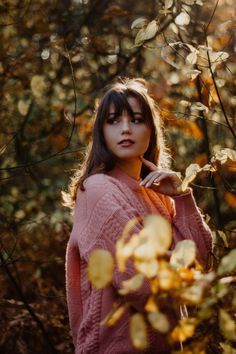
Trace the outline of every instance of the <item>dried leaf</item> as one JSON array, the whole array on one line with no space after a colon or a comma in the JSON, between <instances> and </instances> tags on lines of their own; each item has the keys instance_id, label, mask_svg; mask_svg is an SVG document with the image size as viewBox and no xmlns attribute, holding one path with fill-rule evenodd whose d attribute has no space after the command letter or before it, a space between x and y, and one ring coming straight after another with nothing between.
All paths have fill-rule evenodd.
<instances>
[{"instance_id":1,"label":"dried leaf","mask_svg":"<svg viewBox=\"0 0 236 354\"><path fill-rule=\"evenodd\" d=\"M236 249L232 249L227 255L222 258L217 271L218 275L222 276L223 275L232 272L236 270Z\"/></svg>"},{"instance_id":2,"label":"dried leaf","mask_svg":"<svg viewBox=\"0 0 236 354\"><path fill-rule=\"evenodd\" d=\"M216 63L218 64L222 62L227 60L229 56L230 55L226 52L217 52L209 51L209 55L211 63L212 64L216 64Z\"/></svg>"},{"instance_id":3,"label":"dried leaf","mask_svg":"<svg viewBox=\"0 0 236 354\"><path fill-rule=\"evenodd\" d=\"M228 312L223 309L220 309L219 312L219 325L221 332L225 338L232 341L236 341L236 323L234 319L228 314Z\"/></svg>"},{"instance_id":4,"label":"dried leaf","mask_svg":"<svg viewBox=\"0 0 236 354\"><path fill-rule=\"evenodd\" d=\"M167 9L171 8L173 4L173 0L165 0L164 6L166 10Z\"/></svg>"},{"instance_id":5,"label":"dried leaf","mask_svg":"<svg viewBox=\"0 0 236 354\"><path fill-rule=\"evenodd\" d=\"M156 20L154 20L149 23L148 24L145 30L144 40L148 40L154 38L154 37L156 34L158 30L158 26Z\"/></svg>"},{"instance_id":6,"label":"dried leaf","mask_svg":"<svg viewBox=\"0 0 236 354\"><path fill-rule=\"evenodd\" d=\"M190 22L190 18L189 14L185 12L181 12L175 19L175 21L176 25L181 26L185 26L189 24Z\"/></svg>"},{"instance_id":7,"label":"dried leaf","mask_svg":"<svg viewBox=\"0 0 236 354\"><path fill-rule=\"evenodd\" d=\"M197 174L201 169L199 165L197 164L190 164L192 165L188 166L185 172L185 177L182 183L181 187L184 192L187 188L190 182L192 182L195 178Z\"/></svg>"},{"instance_id":8,"label":"dried leaf","mask_svg":"<svg viewBox=\"0 0 236 354\"><path fill-rule=\"evenodd\" d=\"M144 275L139 273L140 274L137 274L130 279L122 282L122 287L119 291L119 294L124 295L126 295L130 293L131 292L138 290L142 286L144 278Z\"/></svg>"},{"instance_id":9,"label":"dried leaf","mask_svg":"<svg viewBox=\"0 0 236 354\"><path fill-rule=\"evenodd\" d=\"M113 274L114 264L113 258L111 254L107 251L102 249L97 249L92 252L88 262L88 277L91 282L97 289L101 289L108 285L111 282Z\"/></svg>"},{"instance_id":10,"label":"dried leaf","mask_svg":"<svg viewBox=\"0 0 236 354\"><path fill-rule=\"evenodd\" d=\"M196 69L188 69L184 70L184 71L188 77L192 80L194 80L200 73L201 75L201 71Z\"/></svg>"},{"instance_id":11,"label":"dried leaf","mask_svg":"<svg viewBox=\"0 0 236 354\"><path fill-rule=\"evenodd\" d=\"M195 50L191 52L191 53L187 55L186 60L185 58L186 63L188 63L192 65L196 64L197 60L198 50L195 49Z\"/></svg>"},{"instance_id":12,"label":"dried leaf","mask_svg":"<svg viewBox=\"0 0 236 354\"><path fill-rule=\"evenodd\" d=\"M213 163L214 161L218 161L222 164L225 164L229 158L232 161L236 162L236 151L232 149L226 148L224 149L222 149L215 154L212 159Z\"/></svg>"},{"instance_id":13,"label":"dried leaf","mask_svg":"<svg viewBox=\"0 0 236 354\"><path fill-rule=\"evenodd\" d=\"M196 102L191 105L191 110L206 111L207 114L209 110L207 106L206 106L200 102Z\"/></svg>"},{"instance_id":14,"label":"dried leaf","mask_svg":"<svg viewBox=\"0 0 236 354\"><path fill-rule=\"evenodd\" d=\"M170 325L168 319L166 315L160 312L150 312L148 315L148 319L154 329L158 331L163 334L165 334L169 331L170 327Z\"/></svg>"},{"instance_id":15,"label":"dried leaf","mask_svg":"<svg viewBox=\"0 0 236 354\"><path fill-rule=\"evenodd\" d=\"M143 28L141 28L138 32L135 38L134 44L137 46L141 46L144 42L145 34L145 29Z\"/></svg>"},{"instance_id":16,"label":"dried leaf","mask_svg":"<svg viewBox=\"0 0 236 354\"><path fill-rule=\"evenodd\" d=\"M146 349L148 345L147 332L147 326L144 319L143 315L139 313L133 314L130 320L130 332L131 340L133 344L134 347L139 350L144 350Z\"/></svg>"},{"instance_id":17,"label":"dried leaf","mask_svg":"<svg viewBox=\"0 0 236 354\"><path fill-rule=\"evenodd\" d=\"M139 18L137 19L132 22L131 29L138 28L140 28L138 29L145 27L143 26L147 24L147 19L143 18Z\"/></svg>"},{"instance_id":18,"label":"dried leaf","mask_svg":"<svg viewBox=\"0 0 236 354\"><path fill-rule=\"evenodd\" d=\"M186 268L192 264L195 261L196 257L196 246L194 241L190 240L184 240L177 243L174 250L172 252L170 260L170 264L174 267L178 269L181 268Z\"/></svg>"}]
</instances>

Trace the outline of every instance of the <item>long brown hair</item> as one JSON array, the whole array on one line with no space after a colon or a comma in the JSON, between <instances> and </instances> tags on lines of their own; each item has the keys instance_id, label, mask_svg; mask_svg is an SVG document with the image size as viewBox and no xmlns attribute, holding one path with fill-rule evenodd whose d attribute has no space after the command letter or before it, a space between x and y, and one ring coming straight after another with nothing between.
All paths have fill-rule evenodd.
<instances>
[{"instance_id":1,"label":"long brown hair","mask_svg":"<svg viewBox=\"0 0 236 354\"><path fill-rule=\"evenodd\" d=\"M91 175L98 173L107 173L115 167L115 155L107 148L104 137L103 130L104 123L108 115L111 103L114 105L116 112L121 113L125 110L132 114L130 106L128 102L128 97L133 97L137 99L140 105L144 117L151 131L150 142L147 150L144 155L145 158L157 165L164 167L169 167L170 156L166 147L157 106L155 102L148 92L145 80L137 78L136 79L120 78L119 81L107 88L106 92L102 98L95 114L95 120L92 133L92 141L88 147L83 161L71 179L68 193L62 192L64 205L73 208L75 202L78 188L84 192L84 181ZM141 171L141 177L142 179L150 172L147 167L143 165Z\"/></svg>"}]
</instances>

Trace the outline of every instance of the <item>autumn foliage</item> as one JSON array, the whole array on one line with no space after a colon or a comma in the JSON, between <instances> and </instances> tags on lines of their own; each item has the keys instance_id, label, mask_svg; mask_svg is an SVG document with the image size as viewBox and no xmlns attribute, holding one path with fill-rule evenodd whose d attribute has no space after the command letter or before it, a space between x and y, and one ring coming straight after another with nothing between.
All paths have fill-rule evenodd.
<instances>
[{"instance_id":1,"label":"autumn foliage","mask_svg":"<svg viewBox=\"0 0 236 354\"><path fill-rule=\"evenodd\" d=\"M188 183L193 189L199 206L206 214L206 219L213 231L214 245L210 274L202 273L195 260L181 268L172 267L162 254L155 254L151 267L136 261L137 273L135 280L125 284L121 292L129 291L151 273L158 281L157 289L166 295L170 291L159 284L158 269L174 277L169 287L177 286L174 293L180 304L179 285L185 289L194 288L198 297L195 304L189 300L189 318L183 317L176 328L170 330L165 313L158 312L158 302L151 298L144 318L137 313L132 320L131 332L136 346L145 346L145 321L151 322L159 331L162 326L176 351L175 343L183 340L186 353L235 353L234 320L235 312L235 268L231 268L235 258L236 237L235 210L236 205L235 188L235 81L233 0L208 1L204 0L148 0L144 2L135 0L69 0L57 1L3 0L0 5L0 127L1 190L0 219L1 236L0 241L1 319L0 351L6 354L19 353L73 353L73 346L69 331L64 285L64 254L71 226L71 215L61 204L61 190L66 190L71 174L83 157L84 148L90 142L94 108L106 84L114 81L117 76L143 77L148 81L151 94L158 102L167 141L173 157L173 168L183 175L183 189ZM105 259L111 273L113 261L110 256L100 253L99 259ZM125 267L124 250L120 242L121 270ZM106 322L113 324L115 318L111 316ZM110 281L102 279L101 287ZM125 307L116 311L120 316ZM94 276L94 265L89 270ZM167 245L158 245L166 249Z\"/></svg>"}]
</instances>

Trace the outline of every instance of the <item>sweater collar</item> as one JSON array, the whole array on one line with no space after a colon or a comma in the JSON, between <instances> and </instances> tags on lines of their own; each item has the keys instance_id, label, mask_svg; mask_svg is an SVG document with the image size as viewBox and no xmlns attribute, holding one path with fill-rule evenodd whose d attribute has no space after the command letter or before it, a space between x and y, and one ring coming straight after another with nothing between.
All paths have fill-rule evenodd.
<instances>
[{"instance_id":1,"label":"sweater collar","mask_svg":"<svg viewBox=\"0 0 236 354\"><path fill-rule=\"evenodd\" d=\"M132 190L137 190L141 188L141 187L139 184L141 180L140 181L136 180L128 175L128 174L121 170L119 167L115 166L116 167L112 170L108 172L108 175L115 178L129 186Z\"/></svg>"}]
</instances>

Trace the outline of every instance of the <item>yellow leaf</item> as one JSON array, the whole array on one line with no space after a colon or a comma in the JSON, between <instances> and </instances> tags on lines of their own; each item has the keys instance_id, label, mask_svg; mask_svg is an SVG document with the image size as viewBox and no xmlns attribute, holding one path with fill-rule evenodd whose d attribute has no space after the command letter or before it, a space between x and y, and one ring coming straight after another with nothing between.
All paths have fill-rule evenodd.
<instances>
[{"instance_id":1,"label":"yellow leaf","mask_svg":"<svg viewBox=\"0 0 236 354\"><path fill-rule=\"evenodd\" d=\"M145 310L148 312L158 312L158 310L159 310L154 296L150 296L148 299L148 300L145 306Z\"/></svg>"},{"instance_id":2,"label":"yellow leaf","mask_svg":"<svg viewBox=\"0 0 236 354\"><path fill-rule=\"evenodd\" d=\"M203 288L199 285L201 284L196 284L184 289L181 293L180 295L182 299L183 300L188 303L191 304L198 304L202 301L203 293Z\"/></svg>"},{"instance_id":3,"label":"yellow leaf","mask_svg":"<svg viewBox=\"0 0 236 354\"><path fill-rule=\"evenodd\" d=\"M184 12L181 12L175 19L175 21L176 25L183 26L188 25L190 22L190 15L189 17L188 13Z\"/></svg>"},{"instance_id":4,"label":"yellow leaf","mask_svg":"<svg viewBox=\"0 0 236 354\"><path fill-rule=\"evenodd\" d=\"M31 89L33 94L36 98L40 98L45 93L47 85L46 86L45 78L43 76L39 75L36 75L32 77L31 82Z\"/></svg>"},{"instance_id":5,"label":"yellow leaf","mask_svg":"<svg viewBox=\"0 0 236 354\"><path fill-rule=\"evenodd\" d=\"M158 269L158 263L156 259L152 259L152 260L143 261L139 261L135 260L134 263L134 265L137 271L138 271L144 275L148 278L151 278L157 275Z\"/></svg>"},{"instance_id":6,"label":"yellow leaf","mask_svg":"<svg viewBox=\"0 0 236 354\"><path fill-rule=\"evenodd\" d=\"M174 250L172 252L170 260L170 264L174 267L178 269L181 268L186 268L192 264L195 260L196 256L196 246L194 241L190 240L184 240L177 243Z\"/></svg>"},{"instance_id":7,"label":"yellow leaf","mask_svg":"<svg viewBox=\"0 0 236 354\"><path fill-rule=\"evenodd\" d=\"M160 215L148 215L144 220L144 227L147 232L149 236L149 239L157 255L162 255L166 253L170 246L172 241L172 231L170 223L163 217Z\"/></svg>"},{"instance_id":8,"label":"yellow leaf","mask_svg":"<svg viewBox=\"0 0 236 354\"><path fill-rule=\"evenodd\" d=\"M112 256L108 251L101 249L97 249L92 252L88 262L88 277L92 284L98 289L104 288L106 286L111 282L113 273L114 266L114 262Z\"/></svg>"},{"instance_id":9,"label":"yellow leaf","mask_svg":"<svg viewBox=\"0 0 236 354\"><path fill-rule=\"evenodd\" d=\"M184 318L180 320L179 325L175 327L171 334L171 337L173 341L178 342L183 342L187 339L193 336L197 322L196 323L196 319L192 318Z\"/></svg>"},{"instance_id":10,"label":"yellow leaf","mask_svg":"<svg viewBox=\"0 0 236 354\"><path fill-rule=\"evenodd\" d=\"M126 310L128 306L129 305L125 304L124 305L117 307L116 307L110 311L106 317L102 320L101 325L113 326L121 317L123 315Z\"/></svg>"},{"instance_id":11,"label":"yellow leaf","mask_svg":"<svg viewBox=\"0 0 236 354\"><path fill-rule=\"evenodd\" d=\"M137 290L142 286L144 278L144 275L142 274L136 274L135 276L128 280L122 282L122 287L119 291L119 294L124 295L130 294L129 293Z\"/></svg>"},{"instance_id":12,"label":"yellow leaf","mask_svg":"<svg viewBox=\"0 0 236 354\"><path fill-rule=\"evenodd\" d=\"M138 245L140 241L140 239L139 234L134 234L128 242L125 242L122 237L117 241L116 246L116 258L119 271L124 272L126 268L126 264L128 259L132 256L135 249Z\"/></svg>"},{"instance_id":13,"label":"yellow leaf","mask_svg":"<svg viewBox=\"0 0 236 354\"><path fill-rule=\"evenodd\" d=\"M18 110L21 115L26 116L29 110L30 105L31 101L30 100L26 101L21 99L20 101L19 99L17 106Z\"/></svg>"},{"instance_id":14,"label":"yellow leaf","mask_svg":"<svg viewBox=\"0 0 236 354\"><path fill-rule=\"evenodd\" d=\"M226 343L220 343L220 345L223 350L223 354L236 354L236 349L235 349L228 344Z\"/></svg>"},{"instance_id":15,"label":"yellow leaf","mask_svg":"<svg viewBox=\"0 0 236 354\"><path fill-rule=\"evenodd\" d=\"M159 286L161 290L168 291L174 289L178 289L180 286L180 279L178 275L174 270L167 268L163 268L158 272Z\"/></svg>"},{"instance_id":16,"label":"yellow leaf","mask_svg":"<svg viewBox=\"0 0 236 354\"><path fill-rule=\"evenodd\" d=\"M160 312L152 312L148 314L148 319L154 329L155 329L161 333L166 334L169 330L170 329L170 325L168 319L166 315Z\"/></svg>"},{"instance_id":17,"label":"yellow leaf","mask_svg":"<svg viewBox=\"0 0 236 354\"><path fill-rule=\"evenodd\" d=\"M220 309L219 314L219 325L221 332L225 338L232 341L236 341L236 323L234 319L223 309Z\"/></svg>"},{"instance_id":18,"label":"yellow leaf","mask_svg":"<svg viewBox=\"0 0 236 354\"><path fill-rule=\"evenodd\" d=\"M131 340L133 344L134 347L139 350L144 350L146 349L148 345L147 332L147 326L144 319L143 315L139 313L133 314L130 320L130 332Z\"/></svg>"}]
</instances>

